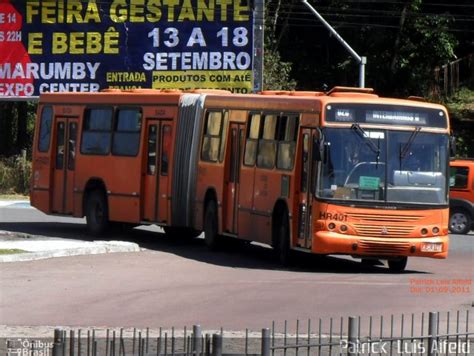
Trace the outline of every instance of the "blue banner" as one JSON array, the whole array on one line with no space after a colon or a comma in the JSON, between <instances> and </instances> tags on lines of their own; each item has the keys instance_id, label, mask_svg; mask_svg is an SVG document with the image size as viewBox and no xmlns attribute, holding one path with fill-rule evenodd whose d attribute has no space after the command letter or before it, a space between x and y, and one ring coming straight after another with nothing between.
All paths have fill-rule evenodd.
<instances>
[{"instance_id":1,"label":"blue banner","mask_svg":"<svg viewBox=\"0 0 474 356\"><path fill-rule=\"evenodd\" d=\"M244 93L252 91L253 43L253 13L247 4L240 0L67 0L60 1L40 0L13 1L0 0L0 96L36 96L44 92L72 91L91 92L107 88L129 89L144 88L169 89L188 89L197 88L224 89Z\"/></svg>"}]
</instances>

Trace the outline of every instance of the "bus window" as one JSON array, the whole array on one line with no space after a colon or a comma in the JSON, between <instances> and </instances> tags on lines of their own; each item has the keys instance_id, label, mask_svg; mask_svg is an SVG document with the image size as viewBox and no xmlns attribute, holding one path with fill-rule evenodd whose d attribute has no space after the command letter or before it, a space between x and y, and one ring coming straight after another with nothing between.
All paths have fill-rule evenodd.
<instances>
[{"instance_id":1,"label":"bus window","mask_svg":"<svg viewBox=\"0 0 474 356\"><path fill-rule=\"evenodd\" d=\"M57 132L56 153L56 169L58 169L62 170L64 166L64 152L65 148L64 144L65 136L65 127L64 122L61 122L57 123Z\"/></svg>"},{"instance_id":2,"label":"bus window","mask_svg":"<svg viewBox=\"0 0 474 356\"><path fill-rule=\"evenodd\" d=\"M69 123L69 131L68 152L68 170L74 170L75 168L75 158L76 154L75 149L76 149L77 131L77 123L73 122Z\"/></svg>"},{"instance_id":3,"label":"bus window","mask_svg":"<svg viewBox=\"0 0 474 356\"><path fill-rule=\"evenodd\" d=\"M150 175L154 175L156 170L156 152L157 130L157 126L155 125L150 125L149 127L148 138L148 148L147 169L147 174Z\"/></svg>"},{"instance_id":4,"label":"bus window","mask_svg":"<svg viewBox=\"0 0 474 356\"><path fill-rule=\"evenodd\" d=\"M161 159L161 175L163 176L167 176L168 174L169 161L171 145L171 126L169 125L164 125L162 129L162 142L161 140L162 147L161 152L162 150Z\"/></svg>"},{"instance_id":5,"label":"bus window","mask_svg":"<svg viewBox=\"0 0 474 356\"><path fill-rule=\"evenodd\" d=\"M273 169L275 165L276 151L276 141L277 115L265 115L264 118L263 137L259 141L258 147L257 162L257 166L263 168Z\"/></svg>"},{"instance_id":6,"label":"bus window","mask_svg":"<svg viewBox=\"0 0 474 356\"><path fill-rule=\"evenodd\" d=\"M210 162L217 162L218 158L220 141L221 136L222 118L222 112L208 112L206 117L205 128L202 147L201 156L202 160Z\"/></svg>"},{"instance_id":7,"label":"bus window","mask_svg":"<svg viewBox=\"0 0 474 356\"><path fill-rule=\"evenodd\" d=\"M223 129L222 127L220 142L219 161L220 162L222 162L224 159L225 143L226 143L227 131L229 121L228 117L229 117L227 110L224 114Z\"/></svg>"},{"instance_id":8,"label":"bus window","mask_svg":"<svg viewBox=\"0 0 474 356\"><path fill-rule=\"evenodd\" d=\"M261 114L252 114L250 119L250 123L247 135L247 140L245 149L244 162L245 166L255 166L256 156L257 152L258 140L260 130Z\"/></svg>"},{"instance_id":9,"label":"bus window","mask_svg":"<svg viewBox=\"0 0 474 356\"><path fill-rule=\"evenodd\" d=\"M301 188L300 186L301 192L305 193L307 191L308 173L309 148L309 135L304 133L303 138L303 143L302 147L303 151L302 158L302 169Z\"/></svg>"},{"instance_id":10,"label":"bus window","mask_svg":"<svg viewBox=\"0 0 474 356\"><path fill-rule=\"evenodd\" d=\"M82 136L81 149L81 153L84 154L107 155L110 151L110 146L112 122L112 108L90 108L85 110L84 117L84 126Z\"/></svg>"},{"instance_id":11,"label":"bus window","mask_svg":"<svg viewBox=\"0 0 474 356\"><path fill-rule=\"evenodd\" d=\"M53 111L51 107L48 106L43 108L41 116L40 128L38 148L39 152L46 152L49 150L51 133L51 126L53 114Z\"/></svg>"},{"instance_id":12,"label":"bus window","mask_svg":"<svg viewBox=\"0 0 474 356\"><path fill-rule=\"evenodd\" d=\"M279 140L278 144L277 163L277 169L291 170L293 169L296 144L298 128L298 116L280 116L279 119L279 131L278 136Z\"/></svg>"},{"instance_id":13,"label":"bus window","mask_svg":"<svg viewBox=\"0 0 474 356\"><path fill-rule=\"evenodd\" d=\"M114 155L125 156L136 156L138 153L140 141L141 119L142 115L140 109L118 109L116 117L117 117L113 139L112 152Z\"/></svg>"}]
</instances>

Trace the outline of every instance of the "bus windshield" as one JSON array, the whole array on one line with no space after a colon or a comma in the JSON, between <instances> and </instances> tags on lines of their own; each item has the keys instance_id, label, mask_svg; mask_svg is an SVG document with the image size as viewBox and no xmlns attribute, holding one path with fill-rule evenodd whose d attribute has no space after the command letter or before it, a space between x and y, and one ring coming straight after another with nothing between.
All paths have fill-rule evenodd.
<instances>
[{"instance_id":1,"label":"bus windshield","mask_svg":"<svg viewBox=\"0 0 474 356\"><path fill-rule=\"evenodd\" d=\"M357 123L350 128L327 128L323 130L325 150L321 165L319 182L316 194L319 198L349 201L373 201L390 203L447 205L447 190L446 179L448 159L448 136L444 134L427 133L419 128L409 131L400 131L381 129L363 129Z\"/></svg>"}]
</instances>

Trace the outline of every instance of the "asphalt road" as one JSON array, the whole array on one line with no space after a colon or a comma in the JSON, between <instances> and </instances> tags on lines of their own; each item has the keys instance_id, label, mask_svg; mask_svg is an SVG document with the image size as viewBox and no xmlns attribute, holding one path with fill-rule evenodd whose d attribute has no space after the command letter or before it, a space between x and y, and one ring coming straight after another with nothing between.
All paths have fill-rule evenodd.
<instances>
[{"instance_id":1,"label":"asphalt road","mask_svg":"<svg viewBox=\"0 0 474 356\"><path fill-rule=\"evenodd\" d=\"M275 263L270 249L262 246L234 242L222 252L209 252L201 239L175 241L158 232L157 228L139 228L125 234L109 236L108 239L134 241L145 250L137 253L82 256L25 262L0 264L0 325L48 325L134 327L166 327L199 324L206 328L223 327L228 330L258 329L270 326L273 319L279 326L284 320L311 319L356 315L363 316L394 315L439 311L474 310L474 284L474 235L451 235L449 259L443 260L410 258L406 272L392 275L385 266L365 267L352 258L300 256L295 267L284 269ZM82 220L47 216L32 209L18 209L2 208L0 212L0 230L5 230L58 237L90 240Z\"/></svg>"}]
</instances>

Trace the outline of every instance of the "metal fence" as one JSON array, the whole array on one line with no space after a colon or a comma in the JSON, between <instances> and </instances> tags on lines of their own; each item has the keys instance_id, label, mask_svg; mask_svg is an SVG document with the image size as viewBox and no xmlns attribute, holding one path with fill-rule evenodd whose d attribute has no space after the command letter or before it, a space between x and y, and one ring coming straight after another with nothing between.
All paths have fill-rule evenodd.
<instances>
[{"instance_id":1,"label":"metal fence","mask_svg":"<svg viewBox=\"0 0 474 356\"><path fill-rule=\"evenodd\" d=\"M384 317L359 317L337 318L297 321L293 324L286 321L281 325L273 322L271 328L265 328L258 332L245 331L241 333L220 331L203 332L200 326L196 325L190 330L138 329L87 329L71 330L55 329L53 339L46 340L42 339L35 340L15 339L7 340L5 354L0 348L0 353L9 356L124 356L132 355L143 356L155 355L199 356L235 356L239 355L254 356L296 356L327 355L331 356L388 355L426 355L430 356L459 355L474 355L473 321L468 310L454 312L440 313L436 312Z\"/></svg>"},{"instance_id":2,"label":"metal fence","mask_svg":"<svg viewBox=\"0 0 474 356\"><path fill-rule=\"evenodd\" d=\"M436 98L452 96L462 86L472 87L474 83L474 53L467 56L448 63L434 69L434 82L431 91L431 95Z\"/></svg>"}]
</instances>

